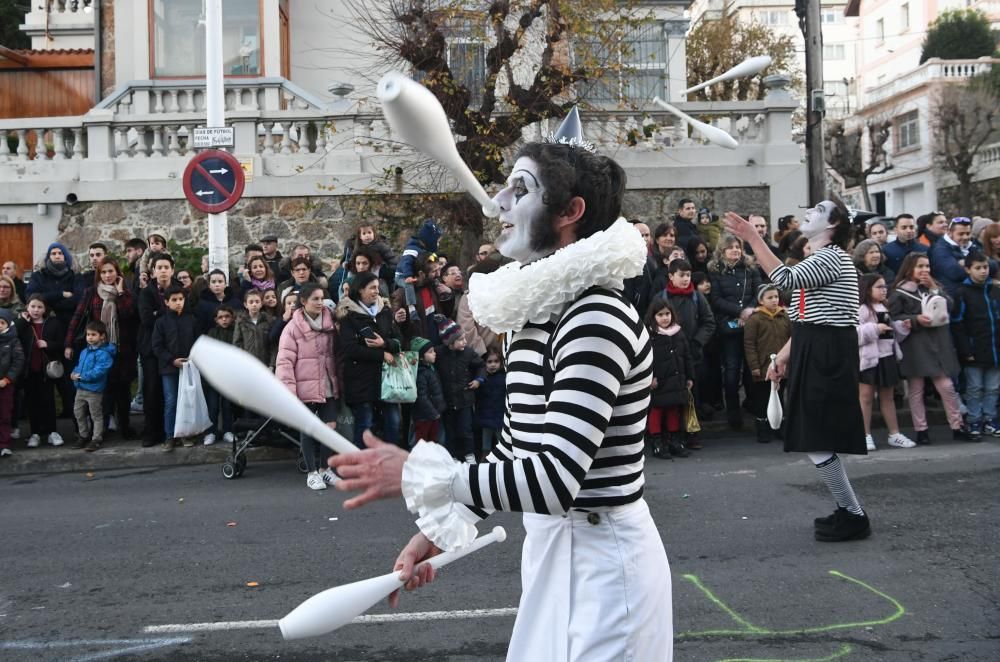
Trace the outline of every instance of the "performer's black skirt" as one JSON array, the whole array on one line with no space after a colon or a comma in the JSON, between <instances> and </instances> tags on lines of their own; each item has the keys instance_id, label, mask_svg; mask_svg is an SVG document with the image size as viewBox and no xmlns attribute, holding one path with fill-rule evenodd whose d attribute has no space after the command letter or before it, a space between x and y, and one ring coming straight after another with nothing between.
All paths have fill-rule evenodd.
<instances>
[{"instance_id":1,"label":"performer's black skirt","mask_svg":"<svg viewBox=\"0 0 1000 662\"><path fill-rule=\"evenodd\" d=\"M894 355L881 357L877 365L860 372L860 383L880 388L886 388L895 387L901 380L898 363Z\"/></svg>"},{"instance_id":2,"label":"performer's black skirt","mask_svg":"<svg viewBox=\"0 0 1000 662\"><path fill-rule=\"evenodd\" d=\"M784 408L786 427L784 446L785 452L831 452L851 454L866 454L865 433L858 392L859 376L857 331L854 327L838 327L795 322L792 326L791 354L787 370L787 388Z\"/></svg>"}]
</instances>

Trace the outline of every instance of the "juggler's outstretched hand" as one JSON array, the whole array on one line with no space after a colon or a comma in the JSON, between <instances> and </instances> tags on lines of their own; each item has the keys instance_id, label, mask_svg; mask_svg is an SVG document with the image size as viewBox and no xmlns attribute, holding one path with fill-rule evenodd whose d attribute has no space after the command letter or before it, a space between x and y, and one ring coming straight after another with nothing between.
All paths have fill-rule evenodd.
<instances>
[{"instance_id":1,"label":"juggler's outstretched hand","mask_svg":"<svg viewBox=\"0 0 1000 662\"><path fill-rule=\"evenodd\" d=\"M401 496L401 482L403 466L408 456L407 452L393 444L386 443L374 436L369 430L362 435L367 449L356 453L340 454L331 457L328 463L342 479L336 483L336 489L343 491L362 491L359 495L345 501L344 506L348 509L356 508L376 500Z\"/></svg>"},{"instance_id":2,"label":"juggler's outstretched hand","mask_svg":"<svg viewBox=\"0 0 1000 662\"><path fill-rule=\"evenodd\" d=\"M753 237L758 236L757 231L754 227L748 220L733 212L727 211L724 216L724 225L729 232L745 242L750 241Z\"/></svg>"}]
</instances>

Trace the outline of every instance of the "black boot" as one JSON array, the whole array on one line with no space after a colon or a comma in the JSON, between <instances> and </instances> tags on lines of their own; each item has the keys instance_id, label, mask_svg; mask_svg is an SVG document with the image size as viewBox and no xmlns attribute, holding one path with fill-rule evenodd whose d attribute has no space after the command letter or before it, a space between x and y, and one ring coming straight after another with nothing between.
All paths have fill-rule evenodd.
<instances>
[{"instance_id":1,"label":"black boot","mask_svg":"<svg viewBox=\"0 0 1000 662\"><path fill-rule=\"evenodd\" d=\"M678 439L672 435L668 434L666 437L669 454L678 457L689 457L690 453Z\"/></svg>"},{"instance_id":2,"label":"black boot","mask_svg":"<svg viewBox=\"0 0 1000 662\"><path fill-rule=\"evenodd\" d=\"M766 418L755 418L756 430L756 439L758 443L769 443L772 439L770 424Z\"/></svg>"},{"instance_id":3,"label":"black boot","mask_svg":"<svg viewBox=\"0 0 1000 662\"><path fill-rule=\"evenodd\" d=\"M869 519L867 514L857 515L852 513L846 509L841 508L834 513L832 523L828 526L816 524L815 539L824 542L839 542L867 538L871 532Z\"/></svg>"},{"instance_id":4,"label":"black boot","mask_svg":"<svg viewBox=\"0 0 1000 662\"><path fill-rule=\"evenodd\" d=\"M917 431L916 438L916 443L919 445L929 445L932 443L927 430Z\"/></svg>"},{"instance_id":5,"label":"black boot","mask_svg":"<svg viewBox=\"0 0 1000 662\"><path fill-rule=\"evenodd\" d=\"M830 515L823 517L818 517L814 519L814 525L817 530L831 527L839 512L846 509L839 507Z\"/></svg>"}]
</instances>

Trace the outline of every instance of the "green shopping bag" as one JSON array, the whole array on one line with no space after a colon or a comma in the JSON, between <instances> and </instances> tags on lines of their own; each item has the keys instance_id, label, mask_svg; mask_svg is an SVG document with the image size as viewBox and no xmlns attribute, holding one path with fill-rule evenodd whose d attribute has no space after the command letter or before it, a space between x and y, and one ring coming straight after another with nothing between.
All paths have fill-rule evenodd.
<instances>
[{"instance_id":1,"label":"green shopping bag","mask_svg":"<svg viewBox=\"0 0 1000 662\"><path fill-rule=\"evenodd\" d=\"M414 403L417 397L416 377L419 358L418 352L410 351L397 353L394 364L382 363L381 400L390 403Z\"/></svg>"}]
</instances>

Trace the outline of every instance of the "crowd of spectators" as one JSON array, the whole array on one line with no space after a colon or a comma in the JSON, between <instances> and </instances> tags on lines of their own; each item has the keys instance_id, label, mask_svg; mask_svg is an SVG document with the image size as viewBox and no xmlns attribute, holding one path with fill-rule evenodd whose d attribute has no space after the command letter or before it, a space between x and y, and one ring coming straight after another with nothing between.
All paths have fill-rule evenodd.
<instances>
[{"instance_id":1,"label":"crowd of spectators","mask_svg":"<svg viewBox=\"0 0 1000 662\"><path fill-rule=\"evenodd\" d=\"M329 425L349 413L354 422L353 441L363 447L363 431L371 430L390 443L409 445L418 437L442 442L457 459L472 461L487 454L502 431L505 394L502 339L473 319L465 293L468 276L497 269L504 261L489 243L480 246L474 263L465 270L437 251L442 229L428 219L397 252L373 222L359 225L337 258L326 262L305 244L290 244L284 256L274 234L244 248L243 263L234 271L177 268L162 234L128 240L121 255L112 255L103 241L89 246L87 265L75 266L67 247L55 242L25 281L17 264L5 261L0 279L0 456L8 456L24 429L26 447L65 443L56 429L57 415L74 418L76 449L97 451L109 435L172 452L177 445L232 443L240 416L250 416L204 382L204 391L212 425L198 439L173 435L179 373L196 338L204 334L242 349L273 370L284 385ZM955 439L978 440L984 435L1000 436L995 404L1000 384L1000 297L993 281L1000 249L1000 226L987 219L951 218L937 212L868 223L852 249L860 280L859 353L859 391L872 450L871 409L877 400L889 431L888 444L903 448L930 441L924 403L927 382L939 393ZM654 372L647 440L650 451L660 458L685 457L702 446L693 421L721 416L736 431L751 417L760 443L782 435L766 424L767 364L792 333L787 307L796 305L793 293L775 289L741 240L725 233L718 215L682 198L673 218L657 223L633 222L649 247L644 273L626 282L624 294L643 315L653 343ZM766 217L754 214L748 218L775 253L790 266L809 257L809 245L793 215L780 217L773 228ZM402 404L382 400L383 368L400 360L404 350L419 360L416 401ZM304 435L300 440L310 489L324 489L337 478L326 466L323 447ZM902 433L894 410L905 383L916 443ZM141 431L132 428L130 413L143 422Z\"/></svg>"}]
</instances>

